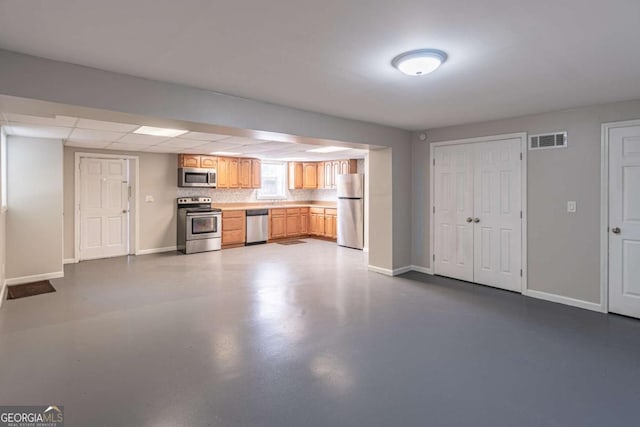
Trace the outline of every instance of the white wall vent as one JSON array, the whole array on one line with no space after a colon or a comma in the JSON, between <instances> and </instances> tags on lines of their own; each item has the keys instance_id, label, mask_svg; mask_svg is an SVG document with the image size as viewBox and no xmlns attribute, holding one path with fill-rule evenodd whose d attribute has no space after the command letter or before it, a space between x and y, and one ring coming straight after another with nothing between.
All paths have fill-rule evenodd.
<instances>
[{"instance_id":1,"label":"white wall vent","mask_svg":"<svg viewBox=\"0 0 640 427\"><path fill-rule=\"evenodd\" d=\"M542 149L557 148L563 148L567 146L567 132L559 132L557 133L553 133L533 135L529 135L529 149L532 150Z\"/></svg>"}]
</instances>

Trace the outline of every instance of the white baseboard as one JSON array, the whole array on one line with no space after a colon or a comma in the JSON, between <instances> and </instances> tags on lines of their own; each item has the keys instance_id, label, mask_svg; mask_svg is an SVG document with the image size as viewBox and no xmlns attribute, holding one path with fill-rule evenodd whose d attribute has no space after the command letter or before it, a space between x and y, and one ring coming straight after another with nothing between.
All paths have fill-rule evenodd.
<instances>
[{"instance_id":1,"label":"white baseboard","mask_svg":"<svg viewBox=\"0 0 640 427\"><path fill-rule=\"evenodd\" d=\"M60 271L58 272L48 273L28 276L24 276L12 278L9 278L5 280L6 285L15 285L34 282L45 280L47 280L64 277L64 271Z\"/></svg>"},{"instance_id":2,"label":"white baseboard","mask_svg":"<svg viewBox=\"0 0 640 427\"><path fill-rule=\"evenodd\" d=\"M371 271L389 276L392 276L393 274L392 270L372 265L368 265L368 270Z\"/></svg>"},{"instance_id":3,"label":"white baseboard","mask_svg":"<svg viewBox=\"0 0 640 427\"><path fill-rule=\"evenodd\" d=\"M177 246L171 246L169 247L159 248L145 249L137 250L139 251L135 254L138 255L143 255L160 253L167 252L175 251L177 250Z\"/></svg>"},{"instance_id":4,"label":"white baseboard","mask_svg":"<svg viewBox=\"0 0 640 427\"><path fill-rule=\"evenodd\" d=\"M394 276L406 273L407 272L411 271L411 266L405 266L398 268L394 269L392 273L393 275Z\"/></svg>"},{"instance_id":5,"label":"white baseboard","mask_svg":"<svg viewBox=\"0 0 640 427\"><path fill-rule=\"evenodd\" d=\"M405 273L411 270L411 266L406 266L391 270L391 269L384 268L371 265L368 265L368 269L371 271L389 276L394 276Z\"/></svg>"},{"instance_id":6,"label":"white baseboard","mask_svg":"<svg viewBox=\"0 0 640 427\"><path fill-rule=\"evenodd\" d=\"M586 301L563 296L529 289L528 289L523 292L524 295L531 297L548 301L567 305L585 309L598 312L603 312L601 305L596 303Z\"/></svg>"},{"instance_id":7,"label":"white baseboard","mask_svg":"<svg viewBox=\"0 0 640 427\"><path fill-rule=\"evenodd\" d=\"M69 258L67 259L63 259L63 263L64 265L68 264L72 264L80 262L79 261L73 258Z\"/></svg>"},{"instance_id":8,"label":"white baseboard","mask_svg":"<svg viewBox=\"0 0 640 427\"><path fill-rule=\"evenodd\" d=\"M411 270L414 271L426 274L433 275L432 269L430 268L415 265L411 265Z\"/></svg>"},{"instance_id":9,"label":"white baseboard","mask_svg":"<svg viewBox=\"0 0 640 427\"><path fill-rule=\"evenodd\" d=\"M367 247L363 247L363 251L364 253L368 253L369 252L369 248Z\"/></svg>"}]
</instances>

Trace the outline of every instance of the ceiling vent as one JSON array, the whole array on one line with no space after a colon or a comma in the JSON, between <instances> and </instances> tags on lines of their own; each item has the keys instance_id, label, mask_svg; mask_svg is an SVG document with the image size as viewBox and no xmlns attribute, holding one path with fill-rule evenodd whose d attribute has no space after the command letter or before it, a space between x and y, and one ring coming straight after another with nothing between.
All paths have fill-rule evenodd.
<instances>
[{"instance_id":1,"label":"ceiling vent","mask_svg":"<svg viewBox=\"0 0 640 427\"><path fill-rule=\"evenodd\" d=\"M557 133L553 133L533 135L529 136L529 149L532 150L542 149L557 148L563 148L567 146L567 132L559 132Z\"/></svg>"}]
</instances>

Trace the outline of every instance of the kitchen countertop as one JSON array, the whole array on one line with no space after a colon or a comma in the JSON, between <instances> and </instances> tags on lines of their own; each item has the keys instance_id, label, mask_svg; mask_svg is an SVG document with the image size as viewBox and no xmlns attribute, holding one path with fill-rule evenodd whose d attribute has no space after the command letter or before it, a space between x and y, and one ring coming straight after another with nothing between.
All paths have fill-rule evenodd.
<instances>
[{"instance_id":1,"label":"kitchen countertop","mask_svg":"<svg viewBox=\"0 0 640 427\"><path fill-rule=\"evenodd\" d=\"M304 201L300 202L265 202L243 203L212 203L212 207L221 209L222 211L256 209L269 209L290 208L311 207L335 209L336 207L336 202Z\"/></svg>"}]
</instances>

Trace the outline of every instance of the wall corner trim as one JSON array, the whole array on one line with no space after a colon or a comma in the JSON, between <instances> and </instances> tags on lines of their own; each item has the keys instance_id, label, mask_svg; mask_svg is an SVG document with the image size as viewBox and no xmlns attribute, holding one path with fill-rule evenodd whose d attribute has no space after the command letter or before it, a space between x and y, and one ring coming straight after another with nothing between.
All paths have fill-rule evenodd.
<instances>
[{"instance_id":1,"label":"wall corner trim","mask_svg":"<svg viewBox=\"0 0 640 427\"><path fill-rule=\"evenodd\" d=\"M410 267L412 271L414 271L426 274L433 275L432 269L431 268L414 265L411 265Z\"/></svg>"},{"instance_id":2,"label":"wall corner trim","mask_svg":"<svg viewBox=\"0 0 640 427\"><path fill-rule=\"evenodd\" d=\"M368 265L368 270L371 271L385 275L390 276L395 276L411 271L411 266L406 266L394 269L390 269L379 267L372 265Z\"/></svg>"},{"instance_id":3,"label":"wall corner trim","mask_svg":"<svg viewBox=\"0 0 640 427\"><path fill-rule=\"evenodd\" d=\"M6 280L1 284L0 289L0 306L1 308L6 298L6 294L8 289L7 285Z\"/></svg>"},{"instance_id":4,"label":"wall corner trim","mask_svg":"<svg viewBox=\"0 0 640 427\"><path fill-rule=\"evenodd\" d=\"M5 283L5 287L11 285L15 285L29 283L45 280L60 278L64 277L64 271L59 271L57 272L47 273L34 275L17 277L11 278L6 279Z\"/></svg>"},{"instance_id":5,"label":"wall corner trim","mask_svg":"<svg viewBox=\"0 0 640 427\"><path fill-rule=\"evenodd\" d=\"M530 289L526 289L523 293L526 296L548 301L567 305L580 308L603 313L607 312L601 304L591 302L573 298Z\"/></svg>"},{"instance_id":6,"label":"wall corner trim","mask_svg":"<svg viewBox=\"0 0 640 427\"><path fill-rule=\"evenodd\" d=\"M156 248L146 249L141 249L136 252L135 255L144 255L160 253L167 252L177 251L177 246L171 246L169 247Z\"/></svg>"}]
</instances>

